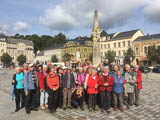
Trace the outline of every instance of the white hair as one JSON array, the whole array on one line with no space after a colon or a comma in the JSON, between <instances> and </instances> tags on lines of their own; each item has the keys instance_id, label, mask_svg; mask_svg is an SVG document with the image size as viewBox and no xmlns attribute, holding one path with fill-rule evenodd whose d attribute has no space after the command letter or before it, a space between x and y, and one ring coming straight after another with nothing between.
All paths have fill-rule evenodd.
<instances>
[{"instance_id":1,"label":"white hair","mask_svg":"<svg viewBox=\"0 0 160 120\"><path fill-rule=\"evenodd\" d=\"M104 70L109 70L109 68L110 67L106 66L105 65Z\"/></svg>"},{"instance_id":2,"label":"white hair","mask_svg":"<svg viewBox=\"0 0 160 120\"><path fill-rule=\"evenodd\" d=\"M125 67L129 67L130 69L130 65L128 64L126 64Z\"/></svg>"},{"instance_id":3,"label":"white hair","mask_svg":"<svg viewBox=\"0 0 160 120\"><path fill-rule=\"evenodd\" d=\"M15 69L16 71L22 69L20 67L16 67Z\"/></svg>"}]
</instances>

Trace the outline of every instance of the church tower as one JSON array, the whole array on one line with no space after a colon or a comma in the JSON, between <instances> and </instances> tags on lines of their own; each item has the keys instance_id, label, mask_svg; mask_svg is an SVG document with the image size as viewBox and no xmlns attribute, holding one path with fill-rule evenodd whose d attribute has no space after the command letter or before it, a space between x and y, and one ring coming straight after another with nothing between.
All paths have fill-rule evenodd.
<instances>
[{"instance_id":1,"label":"church tower","mask_svg":"<svg viewBox=\"0 0 160 120\"><path fill-rule=\"evenodd\" d=\"M98 66L101 62L100 49L100 28L98 22L98 13L96 9L94 12L94 22L92 34L93 46L93 65L94 65Z\"/></svg>"}]
</instances>

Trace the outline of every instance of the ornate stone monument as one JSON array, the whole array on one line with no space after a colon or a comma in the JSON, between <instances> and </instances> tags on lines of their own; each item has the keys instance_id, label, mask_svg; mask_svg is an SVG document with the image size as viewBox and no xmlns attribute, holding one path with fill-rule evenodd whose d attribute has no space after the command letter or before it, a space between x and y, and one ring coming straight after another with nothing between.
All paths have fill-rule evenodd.
<instances>
[{"instance_id":1,"label":"ornate stone monument","mask_svg":"<svg viewBox=\"0 0 160 120\"><path fill-rule=\"evenodd\" d=\"M98 22L98 13L96 9L94 12L94 24L92 33L93 45L93 65L94 65L98 66L101 62L100 49L100 42L99 44L100 40L100 28Z\"/></svg>"}]
</instances>

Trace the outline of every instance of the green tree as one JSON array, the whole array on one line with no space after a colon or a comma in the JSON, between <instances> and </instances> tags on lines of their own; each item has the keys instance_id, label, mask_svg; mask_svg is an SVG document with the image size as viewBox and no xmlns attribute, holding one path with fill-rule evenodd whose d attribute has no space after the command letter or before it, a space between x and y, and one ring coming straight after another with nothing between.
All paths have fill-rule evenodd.
<instances>
[{"instance_id":1,"label":"green tree","mask_svg":"<svg viewBox=\"0 0 160 120\"><path fill-rule=\"evenodd\" d=\"M68 53L65 53L63 57L63 60L66 61L70 61L72 57L72 55Z\"/></svg>"},{"instance_id":2,"label":"green tree","mask_svg":"<svg viewBox=\"0 0 160 120\"><path fill-rule=\"evenodd\" d=\"M7 53L3 53L2 58L1 56L1 61L2 61L5 67L7 66L5 65L9 65L8 64L13 61L12 60L11 56Z\"/></svg>"},{"instance_id":3,"label":"green tree","mask_svg":"<svg viewBox=\"0 0 160 120\"><path fill-rule=\"evenodd\" d=\"M58 59L56 55L53 55L51 59L52 62L58 62Z\"/></svg>"},{"instance_id":4,"label":"green tree","mask_svg":"<svg viewBox=\"0 0 160 120\"><path fill-rule=\"evenodd\" d=\"M17 58L18 63L19 61L19 65L23 65L26 61L26 56L22 54L23 55L19 55Z\"/></svg>"},{"instance_id":5,"label":"green tree","mask_svg":"<svg viewBox=\"0 0 160 120\"><path fill-rule=\"evenodd\" d=\"M117 52L113 51L109 50L109 52L108 50L106 54L105 52L105 58L109 60L110 64L111 63L115 61L116 53Z\"/></svg>"},{"instance_id":6,"label":"green tree","mask_svg":"<svg viewBox=\"0 0 160 120\"><path fill-rule=\"evenodd\" d=\"M160 47L158 46L157 48L156 45L152 45L154 46L149 46L147 50L146 49L146 54L147 58L155 62L158 62L156 61L160 60Z\"/></svg>"},{"instance_id":7,"label":"green tree","mask_svg":"<svg viewBox=\"0 0 160 120\"><path fill-rule=\"evenodd\" d=\"M89 61L93 62L93 54L90 54L89 57Z\"/></svg>"},{"instance_id":8,"label":"green tree","mask_svg":"<svg viewBox=\"0 0 160 120\"><path fill-rule=\"evenodd\" d=\"M133 52L132 48L128 48L127 52L125 54L125 62L131 64L132 60L133 61L135 57L134 50Z\"/></svg>"}]
</instances>

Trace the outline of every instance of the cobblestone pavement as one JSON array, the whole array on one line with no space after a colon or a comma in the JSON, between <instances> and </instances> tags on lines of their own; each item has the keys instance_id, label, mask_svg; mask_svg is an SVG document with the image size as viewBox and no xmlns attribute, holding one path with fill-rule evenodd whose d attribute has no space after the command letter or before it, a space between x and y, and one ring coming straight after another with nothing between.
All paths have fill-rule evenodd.
<instances>
[{"instance_id":1,"label":"cobblestone pavement","mask_svg":"<svg viewBox=\"0 0 160 120\"><path fill-rule=\"evenodd\" d=\"M110 114L106 113L102 113L101 111L89 112L87 108L83 111L82 111L79 109L75 109L63 111L62 109L57 109L57 111L56 113L52 115L50 114L46 111L35 112L30 115L33 116L35 117L35 119L35 120L39 120L42 116L43 119L50 120L51 117L54 120L54 119L67 120L106 120L106 119L111 120L160 120L160 90L159 92L160 86L160 74L154 73L150 73L148 74L148 78L147 80L145 75L143 75L143 88L141 91L140 95L141 103L139 107L132 106L130 110L127 109L125 105L124 108L124 112L110 110L111 112ZM11 83L13 71L9 70L3 70L3 72L0 68L0 94L3 99L5 99L7 100L4 102L8 103L12 103L6 107L0 107L0 115L4 116L4 115L2 111L1 113L2 109L7 109L4 113L8 114L7 113L7 110L10 111L12 105L12 111L14 110L13 105L15 103L8 102L10 101L6 99L9 99L11 99L11 97L4 98L3 96L7 96L5 95L8 94L8 97L11 93ZM19 112L9 116L12 117L16 119L16 115L18 118L18 116L24 119L25 120L25 119L30 120L26 117L25 113L24 109ZM1 93L2 91L3 93L3 94ZM1 104L3 103L1 102L0 102ZM39 116L37 117L34 116L38 116L37 115ZM1 120L1 116L0 119Z\"/></svg>"}]
</instances>

